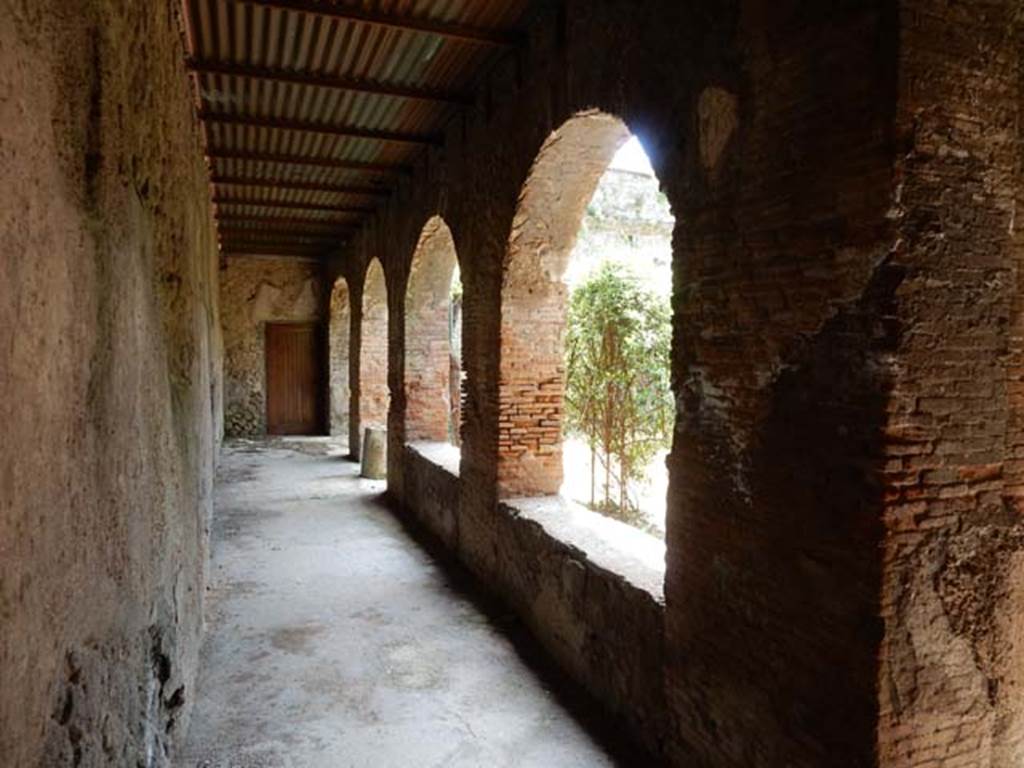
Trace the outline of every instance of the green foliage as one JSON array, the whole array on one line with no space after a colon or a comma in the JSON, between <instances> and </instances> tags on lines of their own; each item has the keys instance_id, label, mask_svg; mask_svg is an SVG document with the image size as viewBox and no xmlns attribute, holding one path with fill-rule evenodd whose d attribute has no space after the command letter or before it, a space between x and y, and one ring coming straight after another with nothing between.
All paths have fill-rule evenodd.
<instances>
[{"instance_id":1,"label":"green foliage","mask_svg":"<svg viewBox=\"0 0 1024 768\"><path fill-rule=\"evenodd\" d=\"M629 496L630 487L643 476L645 466L670 442L675 408L670 383L671 311L667 300L640 286L634 275L621 265L606 262L589 280L573 292L568 313L566 347L566 429L584 437L594 458L600 460L603 471L603 501L596 500L596 461L592 462L591 505L603 512L635 524L640 516Z\"/></svg>"}]
</instances>

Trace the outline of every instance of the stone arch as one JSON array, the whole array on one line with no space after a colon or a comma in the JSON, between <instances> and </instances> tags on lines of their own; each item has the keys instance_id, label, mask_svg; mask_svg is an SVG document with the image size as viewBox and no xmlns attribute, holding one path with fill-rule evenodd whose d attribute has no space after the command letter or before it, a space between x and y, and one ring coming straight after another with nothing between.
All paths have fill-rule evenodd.
<instances>
[{"instance_id":1,"label":"stone arch","mask_svg":"<svg viewBox=\"0 0 1024 768\"><path fill-rule=\"evenodd\" d=\"M349 385L350 331L350 296L346 279L340 276L335 282L329 299L328 330L330 429L331 435L348 436L349 424L350 389Z\"/></svg>"},{"instance_id":2,"label":"stone arch","mask_svg":"<svg viewBox=\"0 0 1024 768\"><path fill-rule=\"evenodd\" d=\"M508 244L502 293L499 402L498 465L499 492L504 497L557 494L563 476L561 437L564 391L564 333L568 291L563 279L586 207L616 151L631 135L624 121L598 110L579 113L553 132L542 146L520 194Z\"/></svg>"},{"instance_id":3,"label":"stone arch","mask_svg":"<svg viewBox=\"0 0 1024 768\"><path fill-rule=\"evenodd\" d=\"M379 260L374 258L370 263L365 274L362 299L359 369L359 411L361 428L386 426L389 407L389 391L387 382L388 360L388 300L384 269Z\"/></svg>"},{"instance_id":4,"label":"stone arch","mask_svg":"<svg viewBox=\"0 0 1024 768\"><path fill-rule=\"evenodd\" d=\"M405 435L407 440L448 441L458 430L458 423L453 424L452 349L450 334L451 285L458 262L454 240L448 226L440 216L433 216L424 226L412 258L404 307L405 337Z\"/></svg>"}]
</instances>

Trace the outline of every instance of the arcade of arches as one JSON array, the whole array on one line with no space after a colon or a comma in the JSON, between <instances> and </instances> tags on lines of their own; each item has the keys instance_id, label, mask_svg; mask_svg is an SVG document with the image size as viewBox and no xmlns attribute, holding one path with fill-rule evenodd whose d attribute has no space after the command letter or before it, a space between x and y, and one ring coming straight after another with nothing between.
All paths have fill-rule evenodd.
<instances>
[{"instance_id":1,"label":"arcade of arches","mask_svg":"<svg viewBox=\"0 0 1024 768\"><path fill-rule=\"evenodd\" d=\"M695 767L1010 768L1024 762L1024 280L1016 210L1024 199L1024 12L1018 0L803 3L594 0L382 3L204 0L0 2L0 232L4 246L0 301L0 758L3 766L414 765L663 765ZM672 429L664 541L559 496L564 477L566 271L588 203L617 150L633 135L643 144L672 212ZM360 480L356 463L367 428L386 431L386 482Z\"/></svg>"}]
</instances>

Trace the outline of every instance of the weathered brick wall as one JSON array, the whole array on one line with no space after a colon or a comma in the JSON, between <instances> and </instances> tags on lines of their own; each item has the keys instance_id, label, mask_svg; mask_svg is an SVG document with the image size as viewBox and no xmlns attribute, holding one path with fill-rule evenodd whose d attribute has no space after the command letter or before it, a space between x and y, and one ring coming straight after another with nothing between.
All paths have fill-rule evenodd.
<instances>
[{"instance_id":1,"label":"weathered brick wall","mask_svg":"<svg viewBox=\"0 0 1024 768\"><path fill-rule=\"evenodd\" d=\"M221 425L221 352L217 284L217 252L201 143L184 64L178 1L128 3L103 0L0 0L0 244L0 742L0 763L6 768L132 766L168 767L188 725L198 662L214 466Z\"/></svg>"},{"instance_id":2,"label":"weathered brick wall","mask_svg":"<svg viewBox=\"0 0 1024 768\"><path fill-rule=\"evenodd\" d=\"M1021 187L1021 4L997 1L962 8L931 0L904 2L900 15L899 194L895 210L899 236L890 258L903 277L888 322L901 326L885 433L885 510L886 540L882 606L886 629L882 668L880 748L883 763L898 766L1016 766L1024 762L1024 713L1020 698L1024 675L1024 573L1022 384L1021 237L1016 223Z\"/></svg>"},{"instance_id":3,"label":"weathered brick wall","mask_svg":"<svg viewBox=\"0 0 1024 768\"><path fill-rule=\"evenodd\" d=\"M430 220L424 228L413 257L404 306L405 338L405 438L410 441L421 440L448 441L451 406L451 346L449 336L449 319L452 278L457 261L454 243L449 229L439 216Z\"/></svg>"},{"instance_id":4,"label":"weathered brick wall","mask_svg":"<svg viewBox=\"0 0 1024 768\"><path fill-rule=\"evenodd\" d=\"M606 114L596 113L573 118L553 132L541 149L523 187L510 234L501 301L501 375L499 392L498 475L502 495L510 496L557 493L562 483L561 433L564 404L564 334L569 292L563 279L586 207L617 148L629 138L629 130L621 120Z\"/></svg>"},{"instance_id":5,"label":"weathered brick wall","mask_svg":"<svg viewBox=\"0 0 1024 768\"><path fill-rule=\"evenodd\" d=\"M312 262L286 258L280 259L231 257L221 272L220 287L225 355L225 430L227 435L254 437L266 434L266 391L265 328L267 323L286 322L323 322L328 287L319 266Z\"/></svg>"},{"instance_id":6,"label":"weathered brick wall","mask_svg":"<svg viewBox=\"0 0 1024 768\"><path fill-rule=\"evenodd\" d=\"M349 388L349 355L351 327L349 293L346 280L342 277L335 280L329 304L328 352L330 420L330 433L334 435L349 436L349 410L351 394Z\"/></svg>"},{"instance_id":7,"label":"weathered brick wall","mask_svg":"<svg viewBox=\"0 0 1024 768\"><path fill-rule=\"evenodd\" d=\"M360 404L360 423L362 429L373 426L383 427L387 425L389 401L388 378L388 299L384 273L380 262L375 260L370 265L367 271L362 296L362 311L361 315L362 333L359 360Z\"/></svg>"},{"instance_id":8,"label":"weathered brick wall","mask_svg":"<svg viewBox=\"0 0 1024 768\"><path fill-rule=\"evenodd\" d=\"M925 2L773 3L763 0L685 3L651 0L640 15L628 0L567 0L564 12L540 11L526 51L509 57L485 78L476 108L451 125L445 149L432 150L344 258L359 266L378 256L396 285L404 282L424 221L443 215L460 254L465 301L463 357L466 380L457 543L459 556L487 582L531 543L511 544L498 512L500 492L552 490L559 462L532 444L515 451L510 407L516 397L508 372L535 352L518 339L557 349L557 268L544 273L545 259L558 253L559 231L539 232L529 248L516 252L531 178L553 133L580 112L614 114L643 141L675 214L673 378L679 409L670 469L663 689L669 715L665 751L677 764L726 766L919 765L1013 765L1021 759L1013 694L1019 673L1008 639L1017 631L1018 416L1012 407L1019 384L1018 240L1011 213L1019 168L1020 73L1010 0L960 7ZM396 397L390 412L391 493L401 499L406 402ZM405 348L402 307L394 305L389 349L391 382L401 385ZM522 260L534 263L535 312L516 312ZM559 377L538 369L528 400ZM609 707L625 712L629 704L607 691Z\"/></svg>"}]
</instances>

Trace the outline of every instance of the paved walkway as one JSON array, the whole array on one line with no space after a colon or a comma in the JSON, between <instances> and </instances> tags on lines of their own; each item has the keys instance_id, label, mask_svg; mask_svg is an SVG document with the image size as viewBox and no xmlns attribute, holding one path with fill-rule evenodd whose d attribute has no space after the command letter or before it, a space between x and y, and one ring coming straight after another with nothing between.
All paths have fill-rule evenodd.
<instances>
[{"instance_id":1,"label":"paved walkway","mask_svg":"<svg viewBox=\"0 0 1024 768\"><path fill-rule=\"evenodd\" d=\"M198 690L182 768L404 768L599 767L616 765L523 662L510 641L472 603L449 585L443 572L406 533L391 513L376 501L384 484L358 479L356 465L340 459L341 450L322 440L268 443L233 442L225 447L217 492L210 599Z\"/></svg>"}]
</instances>

